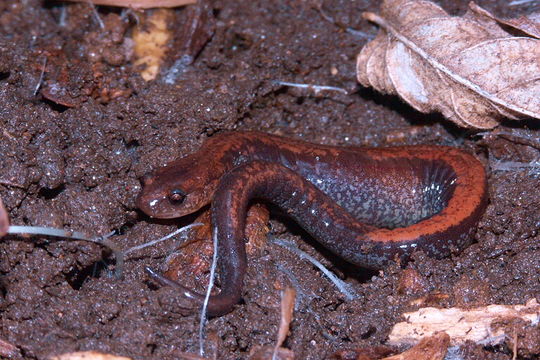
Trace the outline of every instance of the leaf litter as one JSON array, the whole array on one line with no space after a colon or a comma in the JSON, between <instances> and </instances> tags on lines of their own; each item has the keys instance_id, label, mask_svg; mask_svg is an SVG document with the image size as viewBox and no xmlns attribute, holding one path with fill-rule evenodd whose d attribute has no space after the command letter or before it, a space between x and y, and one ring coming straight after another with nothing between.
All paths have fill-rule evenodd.
<instances>
[{"instance_id":1,"label":"leaf litter","mask_svg":"<svg viewBox=\"0 0 540 360\"><path fill-rule=\"evenodd\" d=\"M386 94L397 94L418 111L425 113L438 111L458 126L481 129L490 129L495 127L505 118L516 120L527 118L540 118L540 40L533 36L515 36L507 32L499 25L500 21L473 3L469 4L470 10L462 17L450 16L438 5L425 1L385 0L381 6L379 15L369 12L363 13L363 17L375 23L381 27L377 37L363 48L357 58L357 77L360 84ZM524 32L533 26L521 18L506 22Z\"/></svg>"}]
</instances>

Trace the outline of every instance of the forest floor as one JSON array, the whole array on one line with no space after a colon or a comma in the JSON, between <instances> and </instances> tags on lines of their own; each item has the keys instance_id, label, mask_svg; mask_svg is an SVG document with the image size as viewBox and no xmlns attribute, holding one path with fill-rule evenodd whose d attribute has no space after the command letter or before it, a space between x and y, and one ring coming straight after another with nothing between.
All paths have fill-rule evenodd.
<instances>
[{"instance_id":1,"label":"forest floor","mask_svg":"<svg viewBox=\"0 0 540 360\"><path fill-rule=\"evenodd\" d=\"M90 5L36 0L11 0L0 3L0 195L8 210L12 224L54 227L101 235L117 230L112 240L124 249L156 239L192 222L194 216L172 221L153 221L134 206L141 187L139 179L149 171L196 150L207 137L226 130L252 129L331 145L386 146L417 144L447 145L461 148L481 159L488 173L490 201L471 246L460 254L436 261L419 251L407 265L392 264L379 273L355 268L324 252L309 236L283 217L271 216L271 236L294 241L298 247L315 257L352 286L359 298L349 302L315 267L275 244L268 243L250 257L242 301L231 313L207 322L207 351L221 359L246 358L256 346L275 344L280 317L281 288L292 276L301 294L285 346L293 351L297 359L321 359L343 350L382 345L404 312L418 309L412 300L431 299L428 305L472 307L493 304L521 304L540 295L540 169L532 167L504 167L509 162L529 163L540 158L540 149L521 139L539 138L539 121L503 122L496 131L479 133L454 126L438 114L420 114L398 99L358 86L355 73L355 59L362 46L379 31L360 16L363 11L378 11L379 1L324 0L323 13L334 18L334 23L324 19L316 1L214 1L208 5L207 24L214 34L187 50L199 56L171 81L165 81L169 69L190 40L182 39L182 21L191 21L188 7L173 10L175 32L181 37L172 42L157 80L145 82L131 59L129 38L138 18L135 13L99 6L96 14ZM92 243L7 236L0 244L0 339L16 346L23 359L46 359L51 355L80 350L93 350L140 359L178 359L184 352L199 353L199 314L182 316L165 299L176 296L173 289L156 285L144 272L146 265L164 272L166 259L178 246L174 239L127 255L121 281L114 277L114 256L105 248ZM465 359L512 359L512 349L504 345L487 348L470 342L459 350ZM478 4L503 17L515 17L536 10L534 2L510 7L507 1L482 1ZM345 89L347 93L292 88L280 85L279 81L335 86ZM403 277L413 271L421 285L413 291L398 291ZM464 14L469 0L439 2L451 14ZM208 278L190 279L189 273L178 276L202 290ZM539 356L530 350L519 353L523 358Z\"/></svg>"}]
</instances>

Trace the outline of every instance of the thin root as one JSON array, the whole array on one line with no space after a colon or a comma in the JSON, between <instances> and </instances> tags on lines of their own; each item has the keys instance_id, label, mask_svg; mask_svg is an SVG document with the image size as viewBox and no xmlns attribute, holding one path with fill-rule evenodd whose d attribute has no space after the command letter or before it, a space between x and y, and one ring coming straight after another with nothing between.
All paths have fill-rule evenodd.
<instances>
[{"instance_id":1,"label":"thin root","mask_svg":"<svg viewBox=\"0 0 540 360\"><path fill-rule=\"evenodd\" d=\"M295 87L303 89L308 89L314 92L315 95L317 95L321 92L324 91L336 91L346 95L350 95L349 94L345 89L339 87L320 85L297 83L296 83L281 81L274 81L274 84L278 85L283 86Z\"/></svg>"},{"instance_id":2,"label":"thin root","mask_svg":"<svg viewBox=\"0 0 540 360\"><path fill-rule=\"evenodd\" d=\"M46 56L43 61L40 76L36 85L34 89L33 96L36 96L40 89L43 82L45 72L48 58Z\"/></svg>"},{"instance_id":3,"label":"thin root","mask_svg":"<svg viewBox=\"0 0 540 360\"><path fill-rule=\"evenodd\" d=\"M104 30L105 26L100 16L94 3L90 0L87 1L87 2L90 6L93 12L95 18L100 28Z\"/></svg>"},{"instance_id":4,"label":"thin root","mask_svg":"<svg viewBox=\"0 0 540 360\"><path fill-rule=\"evenodd\" d=\"M212 289L214 285L215 279L215 273L217 265L218 257L218 241L217 228L214 228L213 237L213 251L212 264L210 270L210 276L208 285L203 304L201 311L199 331L199 352L201 356L204 356L204 339L205 327L207 316L207 309Z\"/></svg>"},{"instance_id":5,"label":"thin root","mask_svg":"<svg viewBox=\"0 0 540 360\"><path fill-rule=\"evenodd\" d=\"M358 298L358 295L351 289L350 285L341 280L321 263L311 256L298 248L296 246L294 243L284 240L275 238L271 241L276 244L283 247L292 252L296 254L302 259L308 260L310 262L322 271L329 279L340 291L344 295L347 300L353 300Z\"/></svg>"},{"instance_id":6,"label":"thin root","mask_svg":"<svg viewBox=\"0 0 540 360\"><path fill-rule=\"evenodd\" d=\"M124 261L124 255L114 242L110 241L109 238L116 233L114 231L104 236L90 237L81 232L75 231L68 231L61 229L43 227L33 226L9 226L7 233L10 234L19 234L23 235L27 234L32 235L37 235L57 237L73 240L80 240L92 242L108 247L114 254L116 261L115 275L119 280L122 276L123 267Z\"/></svg>"},{"instance_id":7,"label":"thin root","mask_svg":"<svg viewBox=\"0 0 540 360\"><path fill-rule=\"evenodd\" d=\"M178 229L175 231L159 239L155 240L139 245L132 247L128 249L123 252L124 256L130 253L147 247L152 246L158 243L166 240L169 239L178 234L186 231L189 230L194 227L205 225L202 223L194 223L189 225L188 225Z\"/></svg>"}]
</instances>

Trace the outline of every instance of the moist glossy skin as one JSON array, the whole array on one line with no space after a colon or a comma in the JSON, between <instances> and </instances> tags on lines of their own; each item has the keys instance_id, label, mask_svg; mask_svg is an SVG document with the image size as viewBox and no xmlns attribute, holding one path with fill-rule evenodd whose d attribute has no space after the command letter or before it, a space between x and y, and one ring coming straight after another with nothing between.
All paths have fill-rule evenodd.
<instances>
[{"instance_id":1,"label":"moist glossy skin","mask_svg":"<svg viewBox=\"0 0 540 360\"><path fill-rule=\"evenodd\" d=\"M220 294L209 297L208 314L216 316L229 312L240 299L246 264L244 229L248 204L254 199L261 199L274 203L294 219L319 242L340 257L361 267L379 269L389 261L398 259L405 261L414 250L420 249L432 256L443 257L468 245L475 227L487 205L486 175L480 162L467 153L451 147L418 146L383 148L338 147L319 145L257 132L237 132L217 135L205 142L199 151L169 164L143 179L143 189L138 199L138 206L152 218L177 218L193 212L211 202L214 233L218 241L218 266L222 286ZM199 308L203 296L193 292L177 283L148 270L151 276L161 283L178 287L183 293L186 309Z\"/></svg>"}]
</instances>

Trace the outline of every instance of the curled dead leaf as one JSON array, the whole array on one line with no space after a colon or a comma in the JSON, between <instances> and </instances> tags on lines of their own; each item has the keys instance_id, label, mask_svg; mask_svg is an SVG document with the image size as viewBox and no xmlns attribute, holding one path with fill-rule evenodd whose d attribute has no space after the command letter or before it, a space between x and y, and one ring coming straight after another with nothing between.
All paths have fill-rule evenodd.
<instances>
[{"instance_id":1,"label":"curled dead leaf","mask_svg":"<svg viewBox=\"0 0 540 360\"><path fill-rule=\"evenodd\" d=\"M281 309L281 313L279 330L274 352L276 353L283 343L288 335L291 322L293 318L293 314L296 296L296 289L288 287L282 292Z\"/></svg>"},{"instance_id":2,"label":"curled dead leaf","mask_svg":"<svg viewBox=\"0 0 540 360\"><path fill-rule=\"evenodd\" d=\"M473 2L469 3L469 10L472 15L471 16L477 19L481 19L482 17L486 17L488 22L495 21L499 23L520 31L526 35L539 39L540 39L540 13L534 13L516 18L517 19L501 19L492 14L486 10L482 8Z\"/></svg>"},{"instance_id":3,"label":"curled dead leaf","mask_svg":"<svg viewBox=\"0 0 540 360\"><path fill-rule=\"evenodd\" d=\"M520 119L530 117L540 119L540 40L532 37L516 37L504 31L496 21L473 11L462 17L450 16L436 4L427 1L385 0L381 6L380 14L364 13L365 18L382 27L377 37L363 48L357 57L357 79L363 86L370 86L383 93L399 95L418 111L426 113L437 111L460 126L487 129L497 126L501 118Z\"/></svg>"},{"instance_id":4,"label":"curled dead leaf","mask_svg":"<svg viewBox=\"0 0 540 360\"><path fill-rule=\"evenodd\" d=\"M256 346L252 348L249 357L250 360L290 360L294 359L294 353L290 350L282 347L282 345L288 335L293 316L294 307L296 296L296 290L291 287L286 287L282 293L281 306L281 314L277 340L275 346Z\"/></svg>"}]
</instances>

